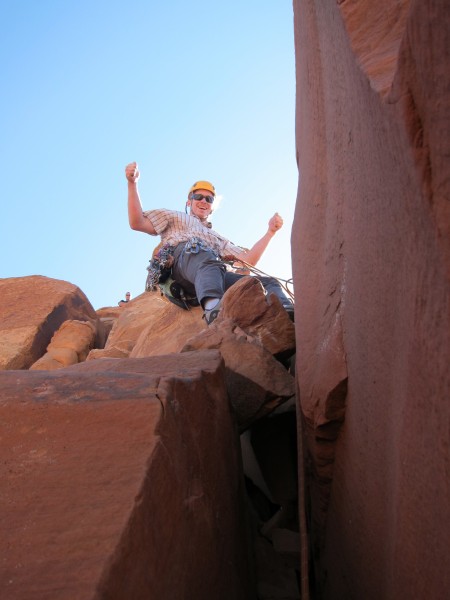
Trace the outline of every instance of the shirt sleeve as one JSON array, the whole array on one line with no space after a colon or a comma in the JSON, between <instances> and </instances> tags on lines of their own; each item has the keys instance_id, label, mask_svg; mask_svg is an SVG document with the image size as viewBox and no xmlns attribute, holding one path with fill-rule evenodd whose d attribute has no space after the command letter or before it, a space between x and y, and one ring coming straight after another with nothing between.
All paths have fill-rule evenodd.
<instances>
[{"instance_id":1,"label":"shirt sleeve","mask_svg":"<svg viewBox=\"0 0 450 600\"><path fill-rule=\"evenodd\" d=\"M233 243L228 240L223 240L220 246L220 256L224 258L229 257L234 257L238 254L245 253L245 250L242 248L233 244Z\"/></svg>"},{"instance_id":2,"label":"shirt sleeve","mask_svg":"<svg viewBox=\"0 0 450 600\"><path fill-rule=\"evenodd\" d=\"M145 211L143 213L144 217L148 218L152 224L157 234L161 234L165 230L169 224L169 212L165 209L155 209L151 210Z\"/></svg>"}]
</instances>

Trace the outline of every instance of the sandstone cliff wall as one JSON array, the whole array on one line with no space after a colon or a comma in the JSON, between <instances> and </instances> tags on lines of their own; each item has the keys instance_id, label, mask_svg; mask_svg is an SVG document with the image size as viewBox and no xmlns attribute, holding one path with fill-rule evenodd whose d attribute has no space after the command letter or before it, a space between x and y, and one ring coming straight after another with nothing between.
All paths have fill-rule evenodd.
<instances>
[{"instance_id":1,"label":"sandstone cliff wall","mask_svg":"<svg viewBox=\"0 0 450 600\"><path fill-rule=\"evenodd\" d=\"M450 4L444 0L416 1L294 0L297 88L296 130L299 187L292 243L296 306L297 368L303 428L307 438L309 524L318 597L376 599L445 598L450 582L448 543L450 536L449 376L450 152Z\"/></svg>"}]
</instances>

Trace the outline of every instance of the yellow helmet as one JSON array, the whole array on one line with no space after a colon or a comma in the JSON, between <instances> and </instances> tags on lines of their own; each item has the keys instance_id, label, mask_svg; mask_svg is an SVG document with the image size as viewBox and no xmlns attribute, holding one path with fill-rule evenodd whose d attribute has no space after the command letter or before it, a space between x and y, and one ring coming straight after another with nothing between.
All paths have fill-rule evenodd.
<instances>
[{"instance_id":1,"label":"yellow helmet","mask_svg":"<svg viewBox=\"0 0 450 600\"><path fill-rule=\"evenodd\" d=\"M189 191L189 195L197 190L202 189L203 189L210 191L215 197L215 189L212 183L211 183L207 181L196 181L192 186Z\"/></svg>"}]
</instances>

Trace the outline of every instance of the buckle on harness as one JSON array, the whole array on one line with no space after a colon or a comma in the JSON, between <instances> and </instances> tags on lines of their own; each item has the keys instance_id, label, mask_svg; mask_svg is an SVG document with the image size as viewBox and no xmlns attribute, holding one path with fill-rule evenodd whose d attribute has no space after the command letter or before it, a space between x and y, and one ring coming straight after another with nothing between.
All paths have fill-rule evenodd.
<instances>
[{"instance_id":1,"label":"buckle on harness","mask_svg":"<svg viewBox=\"0 0 450 600\"><path fill-rule=\"evenodd\" d=\"M187 242L184 249L187 254L198 254L203 245L201 241L196 238L192 238Z\"/></svg>"}]
</instances>

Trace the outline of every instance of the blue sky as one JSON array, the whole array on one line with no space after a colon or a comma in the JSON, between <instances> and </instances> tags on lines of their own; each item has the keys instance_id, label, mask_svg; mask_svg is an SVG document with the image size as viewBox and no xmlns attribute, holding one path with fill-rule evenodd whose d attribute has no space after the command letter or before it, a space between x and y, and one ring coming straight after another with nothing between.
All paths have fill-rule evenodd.
<instances>
[{"instance_id":1,"label":"blue sky","mask_svg":"<svg viewBox=\"0 0 450 600\"><path fill-rule=\"evenodd\" d=\"M212 181L222 199L212 219L214 228L237 244L249 247L266 232L268 220L276 210L284 217L285 227L276 235L258 266L272 275L288 278L291 273L290 240L298 177L295 159L295 81L292 1L288 0L168 1L138 0L134 2L69 0L20 1L2 4L0 47L2 86L0 98L0 157L3 170L0 231L1 257L0 277L14 277L37 274L69 281L81 288L95 308L116 305L128 289L134 297L143 292L148 261L158 239L128 228L124 166L135 159L141 170L140 189L144 209L167 207L182 211L190 185L201 178Z\"/></svg>"}]
</instances>

